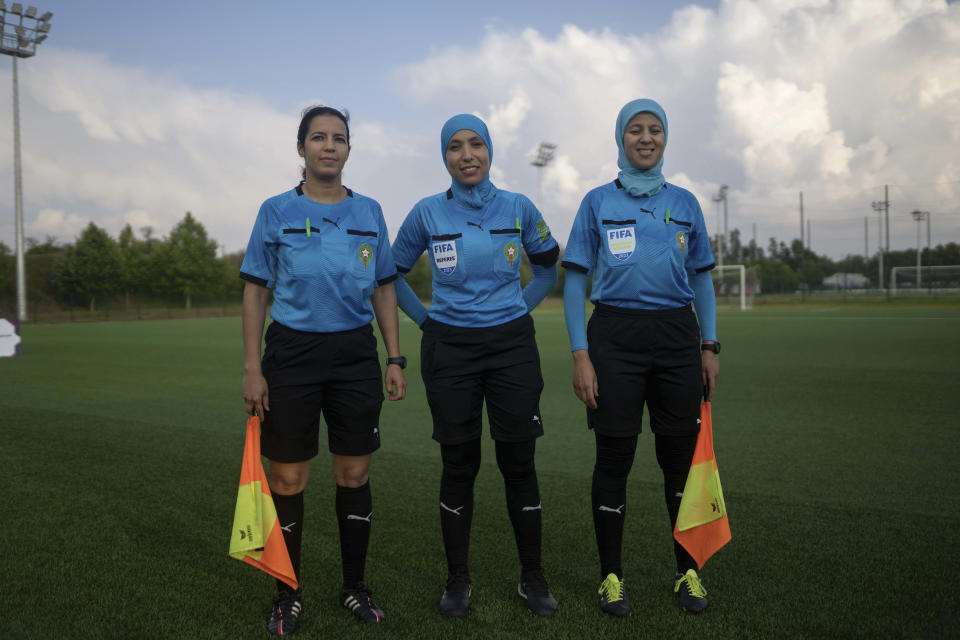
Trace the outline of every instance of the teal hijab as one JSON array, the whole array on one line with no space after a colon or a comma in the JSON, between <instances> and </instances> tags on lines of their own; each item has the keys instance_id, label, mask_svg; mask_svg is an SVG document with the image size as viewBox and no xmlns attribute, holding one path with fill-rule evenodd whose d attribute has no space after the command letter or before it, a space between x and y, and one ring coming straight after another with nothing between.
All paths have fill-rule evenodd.
<instances>
[{"instance_id":1,"label":"teal hijab","mask_svg":"<svg viewBox=\"0 0 960 640\"><path fill-rule=\"evenodd\" d=\"M628 103L621 109L617 118L615 136L619 151L618 160L618 166L621 170L618 175L619 181L630 194L636 197L650 196L655 194L666 184L662 172L663 156L654 167L645 170L634 167L626 157L623 146L623 138L628 124L633 117L642 112L649 112L656 116L663 125L664 133L664 144L666 145L668 130L667 118L661 106L655 101L648 99L637 99Z\"/></svg>"},{"instance_id":2,"label":"teal hijab","mask_svg":"<svg viewBox=\"0 0 960 640\"><path fill-rule=\"evenodd\" d=\"M444 125L441 132L441 156L446 168L446 151L449 141L456 132L462 130L470 130L482 138L487 147L491 167L493 154L492 143L485 123L478 117L468 114L460 114L450 118ZM452 179L451 188L455 201L469 209L482 209L486 203L494 198L498 190L489 179L489 172L480 183L472 186L463 185Z\"/></svg>"}]
</instances>

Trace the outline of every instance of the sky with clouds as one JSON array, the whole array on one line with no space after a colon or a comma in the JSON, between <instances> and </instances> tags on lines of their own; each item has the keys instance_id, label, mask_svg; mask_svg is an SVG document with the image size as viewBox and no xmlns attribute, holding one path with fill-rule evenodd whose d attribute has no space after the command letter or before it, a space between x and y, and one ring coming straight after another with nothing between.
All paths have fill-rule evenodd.
<instances>
[{"instance_id":1,"label":"sky with clouds","mask_svg":"<svg viewBox=\"0 0 960 640\"><path fill-rule=\"evenodd\" d=\"M712 233L718 229L718 205L712 199L721 184L728 185L729 226L766 247L771 236L788 241L799 236L799 194L802 190L813 250L835 257L865 252L865 218L869 253L878 247L877 215L871 207L889 184L891 249L916 247L915 208L932 212L933 243L960 242L960 5L939 0L789 0L639 3L618 1L488 2L463 7L445 2L402 3L222 2L141 3L53 0L37 6L54 14L50 35L35 57L19 62L24 208L27 236L69 241L92 220L115 236L126 223L164 236L189 209L228 253L244 247L261 201L294 185L300 173L294 138L302 107L319 102L350 109L353 147L344 184L381 202L392 234L419 197L445 190L450 182L440 159L439 131L447 116L473 111L488 121L494 145L493 182L536 199L557 238L565 240L582 196L616 175L615 117L622 104L638 96L661 102L670 122L664 169L667 179L697 194ZM0 242L13 246L13 132L0 126ZM0 122L12 123L11 66L7 57L0 66ZM557 144L556 159L539 178L529 156L540 140Z\"/></svg>"}]
</instances>

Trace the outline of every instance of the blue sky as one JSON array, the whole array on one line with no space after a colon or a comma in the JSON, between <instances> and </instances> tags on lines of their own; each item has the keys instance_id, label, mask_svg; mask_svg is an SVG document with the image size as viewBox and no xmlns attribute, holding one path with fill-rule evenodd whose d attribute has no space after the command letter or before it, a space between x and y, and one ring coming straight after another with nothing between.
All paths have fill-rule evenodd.
<instances>
[{"instance_id":1,"label":"blue sky","mask_svg":"<svg viewBox=\"0 0 960 640\"><path fill-rule=\"evenodd\" d=\"M163 234L189 209L228 252L243 247L261 200L292 186L299 166L293 143L299 111L308 103L323 102L351 110L355 145L344 175L347 185L380 201L393 232L417 198L446 189L448 181L438 155L438 130L448 115L474 111L489 123L495 149L493 179L499 186L537 197L537 176L527 156L541 139L558 144L557 160L543 174L544 194L539 204L556 235L564 240L580 200L588 189L615 177L616 152L611 131L618 108L633 97L653 97L665 105L671 128L664 169L668 179L694 191L702 203L709 227L717 228L717 207L710 199L722 183L730 186L730 224L750 239L754 224L762 247L771 235L785 241L798 236L797 194L803 190L814 250L834 256L864 252L864 215L869 219L868 251L876 251L876 216L869 207L891 185L891 246L915 247L914 208L933 211L934 242L960 241L960 164L954 151L960 132L960 10L940 0L845 2L790 0L699 2L485 2L482 6L441 3L67 2L58 0L37 5L54 14L52 31L36 57L20 64L26 234L69 241L91 220L115 234L127 223ZM10 131L0 130L0 241L13 244L13 193ZM10 122L10 61L0 63L0 120Z\"/></svg>"}]
</instances>

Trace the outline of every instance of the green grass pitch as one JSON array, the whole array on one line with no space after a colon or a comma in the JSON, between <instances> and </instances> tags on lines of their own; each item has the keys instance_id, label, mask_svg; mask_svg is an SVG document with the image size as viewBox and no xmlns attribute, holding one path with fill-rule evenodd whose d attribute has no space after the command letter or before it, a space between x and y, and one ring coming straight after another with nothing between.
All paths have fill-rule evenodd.
<instances>
[{"instance_id":1,"label":"green grass pitch","mask_svg":"<svg viewBox=\"0 0 960 640\"><path fill-rule=\"evenodd\" d=\"M541 406L547 435L538 441L537 462L544 508L544 566L561 611L554 620L529 616L516 594L518 562L490 440L485 436L471 551L474 588L472 615L463 621L441 620L436 607L445 581L437 502L440 463L418 370L419 332L409 321L402 322L402 350L410 357L408 399L383 405L383 445L373 460L374 521L366 578L388 617L384 626L361 627L338 605L339 555L328 453L315 460L308 489L303 572L306 595L301 638L614 638L951 637L960 633L955 611L960 533L960 424L955 409L960 352L960 307L847 306L720 312L721 380L713 405L716 449L734 538L701 571L712 605L700 616L684 615L673 603L670 535L650 433L644 432L631 477L624 553L626 581L635 614L624 621L603 616L595 603L599 574L588 502L594 443L570 384L571 365L561 311L554 305L535 314L546 385ZM239 318L216 319L26 326L22 357L0 359L0 474L4 508L0 530L0 638L264 638L272 579L227 555L245 421L239 387L242 361Z\"/></svg>"}]
</instances>

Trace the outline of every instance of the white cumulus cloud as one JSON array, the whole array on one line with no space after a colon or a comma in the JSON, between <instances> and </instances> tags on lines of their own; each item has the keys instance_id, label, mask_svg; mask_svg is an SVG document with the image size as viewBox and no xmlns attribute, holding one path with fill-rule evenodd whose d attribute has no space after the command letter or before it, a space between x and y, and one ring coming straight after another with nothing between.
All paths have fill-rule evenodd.
<instances>
[{"instance_id":1,"label":"white cumulus cloud","mask_svg":"<svg viewBox=\"0 0 960 640\"><path fill-rule=\"evenodd\" d=\"M675 12L670 23L654 32L612 21L610 29L586 30L571 24L550 35L531 28L488 29L480 40L430 49L420 61L394 69L392 86L382 88L377 99L410 105L409 113L372 120L355 107L351 157L345 169L345 184L380 201L393 232L417 198L443 190L450 182L438 153L441 113L476 112L489 124L495 150L491 178L499 185L537 198L538 174L526 154L544 140L557 145L555 160L542 173L542 208L555 235L564 241L583 194L616 176L615 118L621 105L636 97L653 97L665 107L670 129L664 164L665 175L698 195L712 231L717 229L714 195L721 184L729 185L730 226L748 234L755 224L761 247L771 235L786 241L798 236L798 193L803 190L807 221L812 221L813 250L835 256L863 251L863 216L870 216L872 248L876 221L869 202L883 198L883 184L891 185L891 245L904 249L916 241L911 209L933 211L934 242L960 241L960 167L955 149L960 141L960 4L936 0L873 0L869 2L814 0L723 0L716 10L690 5ZM125 223L163 236L189 209L229 251L245 245L259 202L296 184L300 163L294 147L299 110L314 99L279 108L252 94L191 87L174 76L157 75L94 54L51 47L24 67L21 80L25 214L28 233L70 240L90 220L116 234ZM0 154L0 239L10 245L13 235L11 154ZM0 148L13 147L9 127L0 127ZM0 120L11 120L9 101L0 101ZM10 71L0 68L0 86L10 84Z\"/></svg>"},{"instance_id":2,"label":"white cumulus cloud","mask_svg":"<svg viewBox=\"0 0 960 640\"><path fill-rule=\"evenodd\" d=\"M475 47L440 50L399 72L398 78L415 89L419 100L456 100L504 104L520 86L525 97L522 123L516 127L490 125L495 147L501 134L528 150L544 139L558 145L556 159L545 173L542 206L558 236L565 236L584 192L614 177L616 156L613 128L618 109L631 98L652 97L665 106L671 131L663 171L697 193L711 229L716 230L713 197L720 184L729 184L730 225L747 234L756 224L761 247L771 235L787 241L797 236L799 191L805 192L806 218L812 222L813 249L836 256L863 251L863 219L871 201L883 198L883 184L891 185L891 243L894 248L912 246L914 227L908 212L915 208L939 212L940 242L960 241L960 175L954 147L960 138L960 5L934 0L877 0L873 2L829 2L825 0L727 0L715 11L691 5L675 12L671 23L657 32L626 35L608 30L587 31L571 25L552 38L530 29L509 33L490 31ZM527 158L515 153L497 158L502 174L533 195L537 178L526 165Z\"/></svg>"}]
</instances>

